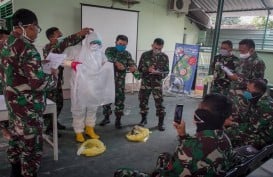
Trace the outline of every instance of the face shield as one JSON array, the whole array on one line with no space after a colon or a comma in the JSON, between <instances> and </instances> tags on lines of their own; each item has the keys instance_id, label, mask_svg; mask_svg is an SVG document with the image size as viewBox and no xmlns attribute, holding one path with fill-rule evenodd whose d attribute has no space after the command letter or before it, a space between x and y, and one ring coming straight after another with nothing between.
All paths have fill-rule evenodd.
<instances>
[{"instance_id":1,"label":"face shield","mask_svg":"<svg viewBox=\"0 0 273 177\"><path fill-rule=\"evenodd\" d=\"M102 45L102 42L100 37L96 32L92 31L89 35L87 35L85 43L86 47L88 46L88 48L92 51L101 49Z\"/></svg>"}]
</instances>

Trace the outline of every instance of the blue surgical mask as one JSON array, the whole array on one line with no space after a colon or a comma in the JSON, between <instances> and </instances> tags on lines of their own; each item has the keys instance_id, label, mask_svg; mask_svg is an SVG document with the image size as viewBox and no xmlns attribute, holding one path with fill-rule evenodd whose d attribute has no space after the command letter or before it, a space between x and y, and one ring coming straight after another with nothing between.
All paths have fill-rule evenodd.
<instances>
[{"instance_id":1,"label":"blue surgical mask","mask_svg":"<svg viewBox=\"0 0 273 177\"><path fill-rule=\"evenodd\" d=\"M243 93L243 97L248 100L251 100L253 98L252 93L248 91L244 91Z\"/></svg>"},{"instance_id":2,"label":"blue surgical mask","mask_svg":"<svg viewBox=\"0 0 273 177\"><path fill-rule=\"evenodd\" d=\"M116 49L120 52L121 52L125 51L126 47L127 46L121 45L116 45Z\"/></svg>"}]
</instances>

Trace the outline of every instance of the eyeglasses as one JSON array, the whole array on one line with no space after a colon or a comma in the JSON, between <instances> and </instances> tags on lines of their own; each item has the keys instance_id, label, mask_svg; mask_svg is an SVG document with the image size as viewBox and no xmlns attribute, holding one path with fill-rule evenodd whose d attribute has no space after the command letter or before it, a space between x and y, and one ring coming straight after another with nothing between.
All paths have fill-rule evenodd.
<instances>
[{"instance_id":1,"label":"eyeglasses","mask_svg":"<svg viewBox=\"0 0 273 177\"><path fill-rule=\"evenodd\" d=\"M42 30L42 28L37 24L32 24L35 25L36 28L39 34Z\"/></svg>"},{"instance_id":2,"label":"eyeglasses","mask_svg":"<svg viewBox=\"0 0 273 177\"><path fill-rule=\"evenodd\" d=\"M194 118L196 123L206 123L196 114L194 114Z\"/></svg>"},{"instance_id":3,"label":"eyeglasses","mask_svg":"<svg viewBox=\"0 0 273 177\"><path fill-rule=\"evenodd\" d=\"M36 28L38 33L39 33L43 30L42 29L38 24L27 24L22 26L27 26L34 25Z\"/></svg>"}]
</instances>

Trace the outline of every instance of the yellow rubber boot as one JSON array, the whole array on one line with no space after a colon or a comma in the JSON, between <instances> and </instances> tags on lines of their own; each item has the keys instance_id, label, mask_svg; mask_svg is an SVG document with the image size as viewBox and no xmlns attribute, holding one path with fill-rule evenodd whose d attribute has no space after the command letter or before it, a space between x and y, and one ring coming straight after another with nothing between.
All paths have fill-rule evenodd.
<instances>
[{"instance_id":1,"label":"yellow rubber boot","mask_svg":"<svg viewBox=\"0 0 273 177\"><path fill-rule=\"evenodd\" d=\"M76 141L81 143L85 141L85 139L82 133L76 133Z\"/></svg>"},{"instance_id":2,"label":"yellow rubber boot","mask_svg":"<svg viewBox=\"0 0 273 177\"><path fill-rule=\"evenodd\" d=\"M94 132L94 128L89 126L86 126L85 129L85 133L90 137L93 139L98 139L101 137Z\"/></svg>"}]
</instances>

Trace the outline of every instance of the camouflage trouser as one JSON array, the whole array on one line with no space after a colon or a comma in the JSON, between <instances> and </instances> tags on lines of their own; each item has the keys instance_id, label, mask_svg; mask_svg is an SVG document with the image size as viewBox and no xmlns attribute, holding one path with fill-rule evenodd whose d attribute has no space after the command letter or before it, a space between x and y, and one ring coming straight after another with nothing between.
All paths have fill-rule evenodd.
<instances>
[{"instance_id":1,"label":"camouflage trouser","mask_svg":"<svg viewBox=\"0 0 273 177\"><path fill-rule=\"evenodd\" d=\"M16 164L21 163L21 174L25 177L31 177L36 174L40 166L42 155L43 148L42 127L42 122L40 119L41 115L36 113L32 113L32 114L24 118L16 116L11 118L13 120L11 124L12 138L9 142L9 146L7 151L7 155L9 160L11 164ZM16 123L18 124L19 121L19 126L22 127L21 123L25 121L25 125L23 125L23 129L24 135L19 135L15 131Z\"/></svg>"},{"instance_id":2,"label":"camouflage trouser","mask_svg":"<svg viewBox=\"0 0 273 177\"><path fill-rule=\"evenodd\" d=\"M124 107L125 95L124 90L125 92L125 79L119 78L121 79L115 79L115 114L118 116L122 116L123 114ZM111 115L112 111L111 110L111 104L108 104L103 106L103 115Z\"/></svg>"},{"instance_id":3,"label":"camouflage trouser","mask_svg":"<svg viewBox=\"0 0 273 177\"><path fill-rule=\"evenodd\" d=\"M63 97L62 84L62 80L60 79L58 79L57 85L56 89L51 90L51 91L46 93L47 98L55 102L56 103L57 111L57 117L59 117L59 113L60 114L63 107ZM52 120L53 118L53 114L46 114L42 116L44 117L43 118L48 120Z\"/></svg>"},{"instance_id":4,"label":"camouflage trouser","mask_svg":"<svg viewBox=\"0 0 273 177\"><path fill-rule=\"evenodd\" d=\"M231 84L225 83L222 85L216 82L213 82L211 86L211 93L217 93L225 95L228 95L230 90L230 85Z\"/></svg>"},{"instance_id":5,"label":"camouflage trouser","mask_svg":"<svg viewBox=\"0 0 273 177\"><path fill-rule=\"evenodd\" d=\"M137 170L126 168L121 168L116 170L114 174L114 177L163 177L172 176L174 175L169 175L169 173L171 170L172 166L171 155L168 153L161 153L158 158L157 161L156 166L152 173L149 174L149 173L140 172ZM176 174L175 176L177 176Z\"/></svg>"},{"instance_id":6,"label":"camouflage trouser","mask_svg":"<svg viewBox=\"0 0 273 177\"><path fill-rule=\"evenodd\" d=\"M145 173L140 172L136 170L124 168L119 168L121 169L117 169L114 174L114 177L149 177L151 176Z\"/></svg>"},{"instance_id":7,"label":"camouflage trouser","mask_svg":"<svg viewBox=\"0 0 273 177\"><path fill-rule=\"evenodd\" d=\"M139 100L140 114L145 115L147 115L149 109L148 105L150 93L151 94L152 92L155 103L156 109L156 115L158 116L163 115L164 117L165 113L165 108L163 105L163 99L162 88L161 84L159 85L154 86L151 84L143 84L142 82L141 87L139 93Z\"/></svg>"}]
</instances>

